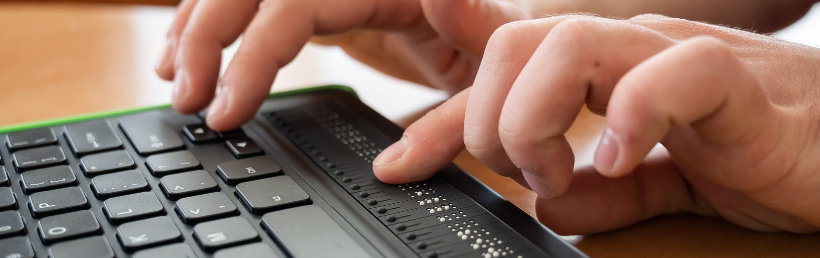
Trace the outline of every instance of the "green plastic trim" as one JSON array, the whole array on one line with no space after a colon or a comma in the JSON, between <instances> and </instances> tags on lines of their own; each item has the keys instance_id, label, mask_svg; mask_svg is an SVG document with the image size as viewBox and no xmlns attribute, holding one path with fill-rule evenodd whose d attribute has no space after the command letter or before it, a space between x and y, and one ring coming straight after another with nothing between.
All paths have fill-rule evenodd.
<instances>
[{"instance_id":1,"label":"green plastic trim","mask_svg":"<svg viewBox=\"0 0 820 258\"><path fill-rule=\"evenodd\" d=\"M171 108L171 104L163 104L163 105L117 110L97 112L64 117L44 120L11 125L4 126L0 126L0 134L16 131L57 125L77 122L87 120L99 119L101 118L118 116L167 108ZM358 96L354 90L348 86L338 85L327 85L281 92L271 93L267 98L278 98L296 95L307 94L319 91L328 90L340 90Z\"/></svg>"}]
</instances>

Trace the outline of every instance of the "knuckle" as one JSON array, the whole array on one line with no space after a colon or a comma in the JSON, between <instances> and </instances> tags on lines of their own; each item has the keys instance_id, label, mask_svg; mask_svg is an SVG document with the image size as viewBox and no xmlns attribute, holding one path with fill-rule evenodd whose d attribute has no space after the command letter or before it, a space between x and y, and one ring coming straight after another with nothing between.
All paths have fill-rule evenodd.
<instances>
[{"instance_id":1,"label":"knuckle","mask_svg":"<svg viewBox=\"0 0 820 258\"><path fill-rule=\"evenodd\" d=\"M524 21L518 21L507 23L501 26L494 31L489 40L487 46L487 52L491 52L508 49L512 46L517 45L524 34L531 33L535 29L536 25L533 21L526 20Z\"/></svg>"}]
</instances>

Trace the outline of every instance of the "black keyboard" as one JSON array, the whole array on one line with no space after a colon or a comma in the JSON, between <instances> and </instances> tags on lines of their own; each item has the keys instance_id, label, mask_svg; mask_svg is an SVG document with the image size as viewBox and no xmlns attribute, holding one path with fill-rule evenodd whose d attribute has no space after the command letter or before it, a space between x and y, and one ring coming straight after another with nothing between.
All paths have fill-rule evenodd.
<instances>
[{"instance_id":1,"label":"black keyboard","mask_svg":"<svg viewBox=\"0 0 820 258\"><path fill-rule=\"evenodd\" d=\"M119 257L419 257L586 257L535 220L453 165L427 180L403 185L389 185L376 180L370 163L379 152L401 136L400 129L367 107L348 91L328 87L307 92L272 95L253 121L234 131L217 133L208 128L200 115L179 115L168 107L128 114L119 114L10 132L0 132L5 143L0 153L0 258L54 257L100 258Z\"/></svg>"}]
</instances>

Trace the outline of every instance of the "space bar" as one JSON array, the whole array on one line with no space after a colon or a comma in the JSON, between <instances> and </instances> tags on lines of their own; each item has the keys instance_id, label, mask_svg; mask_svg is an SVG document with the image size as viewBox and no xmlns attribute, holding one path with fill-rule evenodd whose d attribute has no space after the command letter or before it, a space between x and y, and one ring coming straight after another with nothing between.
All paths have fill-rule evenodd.
<instances>
[{"instance_id":1,"label":"space bar","mask_svg":"<svg viewBox=\"0 0 820 258\"><path fill-rule=\"evenodd\" d=\"M288 252L297 258L308 257L372 257L356 242L326 213L320 207L313 205L304 206L268 213L263 216L263 225L274 238L278 238Z\"/></svg>"}]
</instances>

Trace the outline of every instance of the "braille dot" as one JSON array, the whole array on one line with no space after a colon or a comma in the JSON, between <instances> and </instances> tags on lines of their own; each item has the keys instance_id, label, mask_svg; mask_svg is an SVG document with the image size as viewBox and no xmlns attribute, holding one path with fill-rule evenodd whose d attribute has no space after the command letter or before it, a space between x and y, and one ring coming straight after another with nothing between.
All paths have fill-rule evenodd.
<instances>
[{"instance_id":1,"label":"braille dot","mask_svg":"<svg viewBox=\"0 0 820 258\"><path fill-rule=\"evenodd\" d=\"M311 151L311 154L316 155L321 155L322 153L321 151L317 150L315 150L315 149Z\"/></svg>"},{"instance_id":2,"label":"braille dot","mask_svg":"<svg viewBox=\"0 0 820 258\"><path fill-rule=\"evenodd\" d=\"M381 207L377 209L377 213L382 214L383 214L387 212L387 209L383 207Z\"/></svg>"},{"instance_id":3,"label":"braille dot","mask_svg":"<svg viewBox=\"0 0 820 258\"><path fill-rule=\"evenodd\" d=\"M336 164L332 163L327 163L326 166L328 168L336 168Z\"/></svg>"},{"instance_id":4,"label":"braille dot","mask_svg":"<svg viewBox=\"0 0 820 258\"><path fill-rule=\"evenodd\" d=\"M370 195L366 192L360 192L359 195L359 197L364 198L368 197Z\"/></svg>"},{"instance_id":5,"label":"braille dot","mask_svg":"<svg viewBox=\"0 0 820 258\"><path fill-rule=\"evenodd\" d=\"M376 205L378 202L374 199L369 199L368 202L368 204L372 206L372 205Z\"/></svg>"},{"instance_id":6,"label":"braille dot","mask_svg":"<svg viewBox=\"0 0 820 258\"><path fill-rule=\"evenodd\" d=\"M346 177L342 178L342 181L346 183L348 183L352 181L353 180L349 177Z\"/></svg>"},{"instance_id":7,"label":"braille dot","mask_svg":"<svg viewBox=\"0 0 820 258\"><path fill-rule=\"evenodd\" d=\"M354 184L350 185L350 187L352 190L356 190L360 189L360 186L357 184Z\"/></svg>"},{"instance_id":8,"label":"braille dot","mask_svg":"<svg viewBox=\"0 0 820 258\"><path fill-rule=\"evenodd\" d=\"M334 170L334 174L337 176L341 176L344 175L344 171L340 170L336 170L335 172Z\"/></svg>"},{"instance_id":9,"label":"braille dot","mask_svg":"<svg viewBox=\"0 0 820 258\"><path fill-rule=\"evenodd\" d=\"M320 156L319 159L320 161L324 162L328 161L328 158L324 156Z\"/></svg>"},{"instance_id":10,"label":"braille dot","mask_svg":"<svg viewBox=\"0 0 820 258\"><path fill-rule=\"evenodd\" d=\"M406 230L406 226L404 224L400 224L396 226L395 229L399 231L403 231Z\"/></svg>"},{"instance_id":11,"label":"braille dot","mask_svg":"<svg viewBox=\"0 0 820 258\"><path fill-rule=\"evenodd\" d=\"M407 234L405 238L408 240L415 240L417 236L413 233L408 233L410 234Z\"/></svg>"},{"instance_id":12,"label":"braille dot","mask_svg":"<svg viewBox=\"0 0 820 258\"><path fill-rule=\"evenodd\" d=\"M386 221L391 222L395 222L397 219L394 215L390 215L386 217Z\"/></svg>"},{"instance_id":13,"label":"braille dot","mask_svg":"<svg viewBox=\"0 0 820 258\"><path fill-rule=\"evenodd\" d=\"M427 247L426 243L422 242L420 244L419 242L416 246L416 248L422 250L427 248Z\"/></svg>"},{"instance_id":14,"label":"braille dot","mask_svg":"<svg viewBox=\"0 0 820 258\"><path fill-rule=\"evenodd\" d=\"M426 258L437 258L438 256L436 252L430 252L426 254Z\"/></svg>"}]
</instances>

